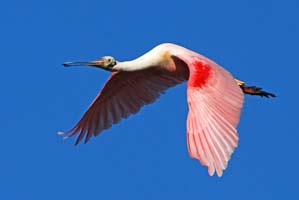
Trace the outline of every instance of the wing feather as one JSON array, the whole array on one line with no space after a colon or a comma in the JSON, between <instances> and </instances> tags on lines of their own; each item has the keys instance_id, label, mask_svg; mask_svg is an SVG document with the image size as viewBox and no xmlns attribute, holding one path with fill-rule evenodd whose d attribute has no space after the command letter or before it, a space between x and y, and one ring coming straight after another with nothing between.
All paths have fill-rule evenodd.
<instances>
[{"instance_id":1,"label":"wing feather","mask_svg":"<svg viewBox=\"0 0 299 200\"><path fill-rule=\"evenodd\" d=\"M187 93L189 109L187 124L187 143L190 156L199 160L201 164L208 167L209 175L212 175L216 172L218 176L222 176L223 170L227 168L227 164L231 155L238 144L238 134L236 128L239 121L240 114L244 99L244 96L241 89L236 83L231 74L215 63L212 62L206 58L195 58L196 62L182 58L188 66L190 70ZM198 80L200 75L208 80ZM201 73L207 73L208 70L209 74L203 75ZM206 70L201 72L200 70Z\"/></svg>"},{"instance_id":2,"label":"wing feather","mask_svg":"<svg viewBox=\"0 0 299 200\"><path fill-rule=\"evenodd\" d=\"M128 72L114 72L108 80L101 91L97 96L83 116L73 128L67 132L67 137L71 137L77 135L79 135L76 141L76 145L85 138L85 143L88 142L91 137L97 135L104 130L119 122L120 120L138 112L142 106L152 103L167 89L186 80L184 76L179 76L169 73L165 73L156 67L142 71Z\"/></svg>"},{"instance_id":3,"label":"wing feather","mask_svg":"<svg viewBox=\"0 0 299 200\"><path fill-rule=\"evenodd\" d=\"M189 78L188 83L187 94L189 110L187 121L187 144L189 153L192 158L198 159L201 164L208 167L208 172L210 176L216 172L218 176L222 176L223 170L227 168L227 164L231 155L238 144L238 134L236 128L238 124L241 110L243 104L244 98L242 91L235 81L231 74L218 65L207 58L195 53L181 49L182 55L173 54L172 58L179 70L174 73L166 73L160 69L154 67L146 70L130 72L114 72L78 123L70 130L67 133L69 137L77 135L76 145L85 138L85 142L88 142L91 137L97 135L122 119L138 112L142 106L152 103L169 88L184 81Z\"/></svg>"}]
</instances>

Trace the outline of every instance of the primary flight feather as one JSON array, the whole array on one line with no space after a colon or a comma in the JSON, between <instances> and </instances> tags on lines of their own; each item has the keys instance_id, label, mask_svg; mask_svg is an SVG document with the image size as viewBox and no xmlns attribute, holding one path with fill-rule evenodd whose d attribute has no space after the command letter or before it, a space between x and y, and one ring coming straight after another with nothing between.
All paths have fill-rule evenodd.
<instances>
[{"instance_id":1,"label":"primary flight feather","mask_svg":"<svg viewBox=\"0 0 299 200\"><path fill-rule=\"evenodd\" d=\"M187 120L187 145L190 156L199 160L201 164L208 167L209 174L212 175L216 172L218 176L222 176L223 171L226 167L231 155L238 144L238 134L236 128L239 121L241 111L244 99L244 93L247 94L269 97L275 97L275 95L264 91L260 88L253 86L249 87L243 82L236 79L226 70L210 59L183 47L174 44L166 43L157 46L143 55L131 61L120 62L109 56L105 56L98 60L89 62L67 62L63 65L67 67L71 66L84 65L101 68L112 72L112 74L98 95L89 107L81 119L72 129L65 133L67 138L77 135L76 145L84 139L86 144L92 136L96 136L104 130L109 128L114 124L119 122L121 118L126 118L130 115L138 112L142 106L153 102L167 89L187 80L187 98L189 109Z\"/></svg>"}]
</instances>

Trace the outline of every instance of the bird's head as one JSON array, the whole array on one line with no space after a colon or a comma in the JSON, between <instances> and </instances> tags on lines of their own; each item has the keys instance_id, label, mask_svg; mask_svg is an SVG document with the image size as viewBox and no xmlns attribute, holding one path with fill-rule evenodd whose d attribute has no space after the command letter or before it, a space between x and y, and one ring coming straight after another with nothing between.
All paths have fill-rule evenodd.
<instances>
[{"instance_id":1,"label":"bird's head","mask_svg":"<svg viewBox=\"0 0 299 200\"><path fill-rule=\"evenodd\" d=\"M113 71L113 67L117 64L117 62L113 57L109 56L105 56L99 59L94 61L82 62L66 62L62 64L66 67L75 66L90 66L105 69L103 70Z\"/></svg>"}]
</instances>

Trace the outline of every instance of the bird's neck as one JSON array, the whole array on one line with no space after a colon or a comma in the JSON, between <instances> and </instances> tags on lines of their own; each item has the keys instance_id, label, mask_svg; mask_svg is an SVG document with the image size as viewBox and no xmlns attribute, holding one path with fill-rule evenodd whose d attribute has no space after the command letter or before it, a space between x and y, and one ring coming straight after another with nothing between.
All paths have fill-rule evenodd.
<instances>
[{"instance_id":1,"label":"bird's neck","mask_svg":"<svg viewBox=\"0 0 299 200\"><path fill-rule=\"evenodd\" d=\"M143 59L137 58L137 59L130 61L118 62L117 64L113 69L117 71L133 71L144 70L153 66L153 63L147 61Z\"/></svg>"},{"instance_id":2,"label":"bird's neck","mask_svg":"<svg viewBox=\"0 0 299 200\"><path fill-rule=\"evenodd\" d=\"M135 71L144 70L152 67L159 66L163 65L165 58L156 52L155 51L151 51L131 61L118 62L116 66L113 69L116 71Z\"/></svg>"}]
</instances>

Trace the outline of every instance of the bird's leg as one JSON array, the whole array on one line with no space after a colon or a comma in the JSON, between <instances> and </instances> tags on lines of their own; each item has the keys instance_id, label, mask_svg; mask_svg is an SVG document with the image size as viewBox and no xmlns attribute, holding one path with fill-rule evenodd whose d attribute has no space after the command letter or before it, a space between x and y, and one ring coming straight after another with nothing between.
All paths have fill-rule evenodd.
<instances>
[{"instance_id":1,"label":"bird's leg","mask_svg":"<svg viewBox=\"0 0 299 200\"><path fill-rule=\"evenodd\" d=\"M244 83L246 82L243 82L237 79L235 79L235 80L240 87L246 84Z\"/></svg>"},{"instance_id":2,"label":"bird's leg","mask_svg":"<svg viewBox=\"0 0 299 200\"><path fill-rule=\"evenodd\" d=\"M246 86L245 82L243 82L239 80L235 79L235 80L245 94L255 95L263 97L268 97L266 98L272 97L276 97L276 95L272 93L267 92L262 90L263 89L255 86Z\"/></svg>"}]
</instances>

